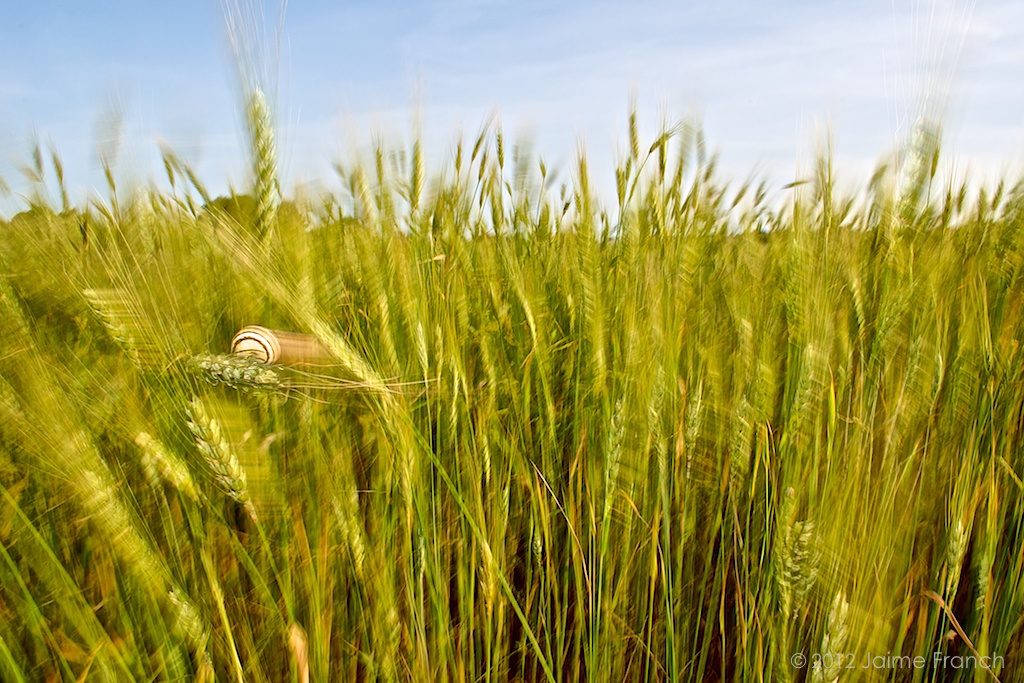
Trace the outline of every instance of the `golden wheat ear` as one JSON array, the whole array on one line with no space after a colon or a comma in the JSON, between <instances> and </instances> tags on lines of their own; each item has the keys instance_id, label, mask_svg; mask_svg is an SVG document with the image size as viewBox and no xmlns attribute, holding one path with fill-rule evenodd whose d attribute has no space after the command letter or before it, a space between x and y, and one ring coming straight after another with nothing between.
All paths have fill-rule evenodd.
<instances>
[{"instance_id":1,"label":"golden wheat ear","mask_svg":"<svg viewBox=\"0 0 1024 683\"><path fill-rule=\"evenodd\" d=\"M237 333L233 339L231 349L233 354L248 357L264 363L288 365L311 365L329 362L332 357L326 348L312 335L270 329L255 325L245 327Z\"/></svg>"}]
</instances>

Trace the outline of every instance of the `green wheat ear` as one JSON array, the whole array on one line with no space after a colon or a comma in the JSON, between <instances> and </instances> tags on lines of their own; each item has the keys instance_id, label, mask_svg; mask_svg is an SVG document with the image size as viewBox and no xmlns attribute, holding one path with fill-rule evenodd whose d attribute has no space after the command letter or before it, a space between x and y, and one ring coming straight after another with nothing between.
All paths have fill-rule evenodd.
<instances>
[{"instance_id":1,"label":"green wheat ear","mask_svg":"<svg viewBox=\"0 0 1024 683\"><path fill-rule=\"evenodd\" d=\"M194 397L187 409L189 420L187 426L193 435L197 449L203 457L209 468L214 480L225 495L239 503L252 519L256 521L256 510L249 494L247 475L238 460L233 447L228 441L218 420L210 412L202 400Z\"/></svg>"},{"instance_id":2,"label":"green wheat ear","mask_svg":"<svg viewBox=\"0 0 1024 683\"><path fill-rule=\"evenodd\" d=\"M792 488L786 491L781 507L778 545L776 549L776 580L781 614L784 621L788 622L794 615L795 610L803 606L805 600L817 578L817 557L813 550L815 531L814 521L807 519L796 522L796 495Z\"/></svg>"},{"instance_id":3,"label":"green wheat ear","mask_svg":"<svg viewBox=\"0 0 1024 683\"><path fill-rule=\"evenodd\" d=\"M273 126L270 108L261 89L255 88L250 95L247 107L247 120L249 129L254 179L254 191L256 202L255 226L257 235L260 239L266 241L270 239L276 219L280 196L277 174L277 162Z\"/></svg>"},{"instance_id":4,"label":"green wheat ear","mask_svg":"<svg viewBox=\"0 0 1024 683\"><path fill-rule=\"evenodd\" d=\"M945 597L948 601L952 601L959 585L963 564L970 538L970 529L964 525L961 519L957 519L953 525L947 530L946 559L947 573L945 585Z\"/></svg>"},{"instance_id":5,"label":"green wheat ear","mask_svg":"<svg viewBox=\"0 0 1024 683\"><path fill-rule=\"evenodd\" d=\"M141 452L141 463L148 479L153 487L158 487L162 481L166 481L184 495L194 501L198 501L201 497L199 491L186 465L162 443L145 431L140 431L134 440Z\"/></svg>"},{"instance_id":6,"label":"green wheat ear","mask_svg":"<svg viewBox=\"0 0 1024 683\"><path fill-rule=\"evenodd\" d=\"M274 369L249 358L225 355L202 355L191 359L192 366L212 385L223 385L234 389L275 391L283 389L282 379Z\"/></svg>"},{"instance_id":7,"label":"green wheat ear","mask_svg":"<svg viewBox=\"0 0 1024 683\"><path fill-rule=\"evenodd\" d=\"M843 592L839 591L835 596L829 613L825 634L823 635L819 652L824 658L815 662L812 669L811 683L836 683L840 678L841 671L845 666L845 648L848 635L849 605Z\"/></svg>"}]
</instances>

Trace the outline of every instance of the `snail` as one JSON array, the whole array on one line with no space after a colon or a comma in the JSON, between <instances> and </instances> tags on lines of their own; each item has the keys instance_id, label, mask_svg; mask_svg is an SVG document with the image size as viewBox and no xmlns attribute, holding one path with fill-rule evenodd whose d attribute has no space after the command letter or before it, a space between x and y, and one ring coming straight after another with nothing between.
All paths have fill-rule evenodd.
<instances>
[{"instance_id":1,"label":"snail","mask_svg":"<svg viewBox=\"0 0 1024 683\"><path fill-rule=\"evenodd\" d=\"M262 363L290 365L313 364L330 361L330 355L320 342L312 335L271 329L256 325L250 325L241 329L233 338L231 348L233 354L250 358Z\"/></svg>"}]
</instances>

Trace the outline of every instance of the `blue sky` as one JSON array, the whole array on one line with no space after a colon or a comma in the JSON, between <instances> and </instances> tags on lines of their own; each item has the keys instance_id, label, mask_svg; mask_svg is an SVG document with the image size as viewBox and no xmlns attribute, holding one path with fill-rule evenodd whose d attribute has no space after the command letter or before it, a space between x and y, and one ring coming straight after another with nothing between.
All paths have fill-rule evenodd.
<instances>
[{"instance_id":1,"label":"blue sky","mask_svg":"<svg viewBox=\"0 0 1024 683\"><path fill-rule=\"evenodd\" d=\"M291 0L286 9L280 51L268 40L276 75L278 120L285 187L312 181L336 188L331 163L366 153L374 134L394 143L409 139L415 126L422 131L430 165L440 166L460 132L471 138L489 115L495 114L512 140L527 141L566 176L579 143L585 146L601 186L610 186L616 152L624 146L629 99L636 96L643 132L652 137L661 121L697 117L720 156L723 173L740 181L754 172L781 186L800 174L830 130L840 171L859 179L909 131L924 93L930 93L944 119L951 169L983 179L1020 171L1024 154L1024 6L1008 0L898 0L686 3L660 0L572 2L445 0L430 3ZM116 170L122 179L162 178L157 143L163 140L191 163L214 191L246 184L245 147L238 105L238 86L219 0L185 0L174 4L118 1L9 3L0 20L0 175L14 192L0 203L8 213L27 189L17 169L28 161L33 138L58 149L76 198L101 189L96 149L111 142L112 120L121 120ZM267 1L268 25L276 22L279 5Z\"/></svg>"}]
</instances>

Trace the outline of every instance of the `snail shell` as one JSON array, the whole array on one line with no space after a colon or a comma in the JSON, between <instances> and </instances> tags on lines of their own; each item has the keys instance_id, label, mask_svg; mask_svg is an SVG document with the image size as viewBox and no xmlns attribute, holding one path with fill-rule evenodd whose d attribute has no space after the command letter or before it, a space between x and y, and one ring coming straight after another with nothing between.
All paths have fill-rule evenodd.
<instances>
[{"instance_id":1,"label":"snail shell","mask_svg":"<svg viewBox=\"0 0 1024 683\"><path fill-rule=\"evenodd\" d=\"M281 357L281 344L275 332L264 327L255 325L245 327L236 334L232 341L231 350L233 354L245 356L264 363L277 363Z\"/></svg>"},{"instance_id":2,"label":"snail shell","mask_svg":"<svg viewBox=\"0 0 1024 683\"><path fill-rule=\"evenodd\" d=\"M231 349L233 354L247 357L262 363L292 365L324 364L331 362L331 355L315 336L300 333L269 329L261 326L253 325L242 328L234 337Z\"/></svg>"}]
</instances>

